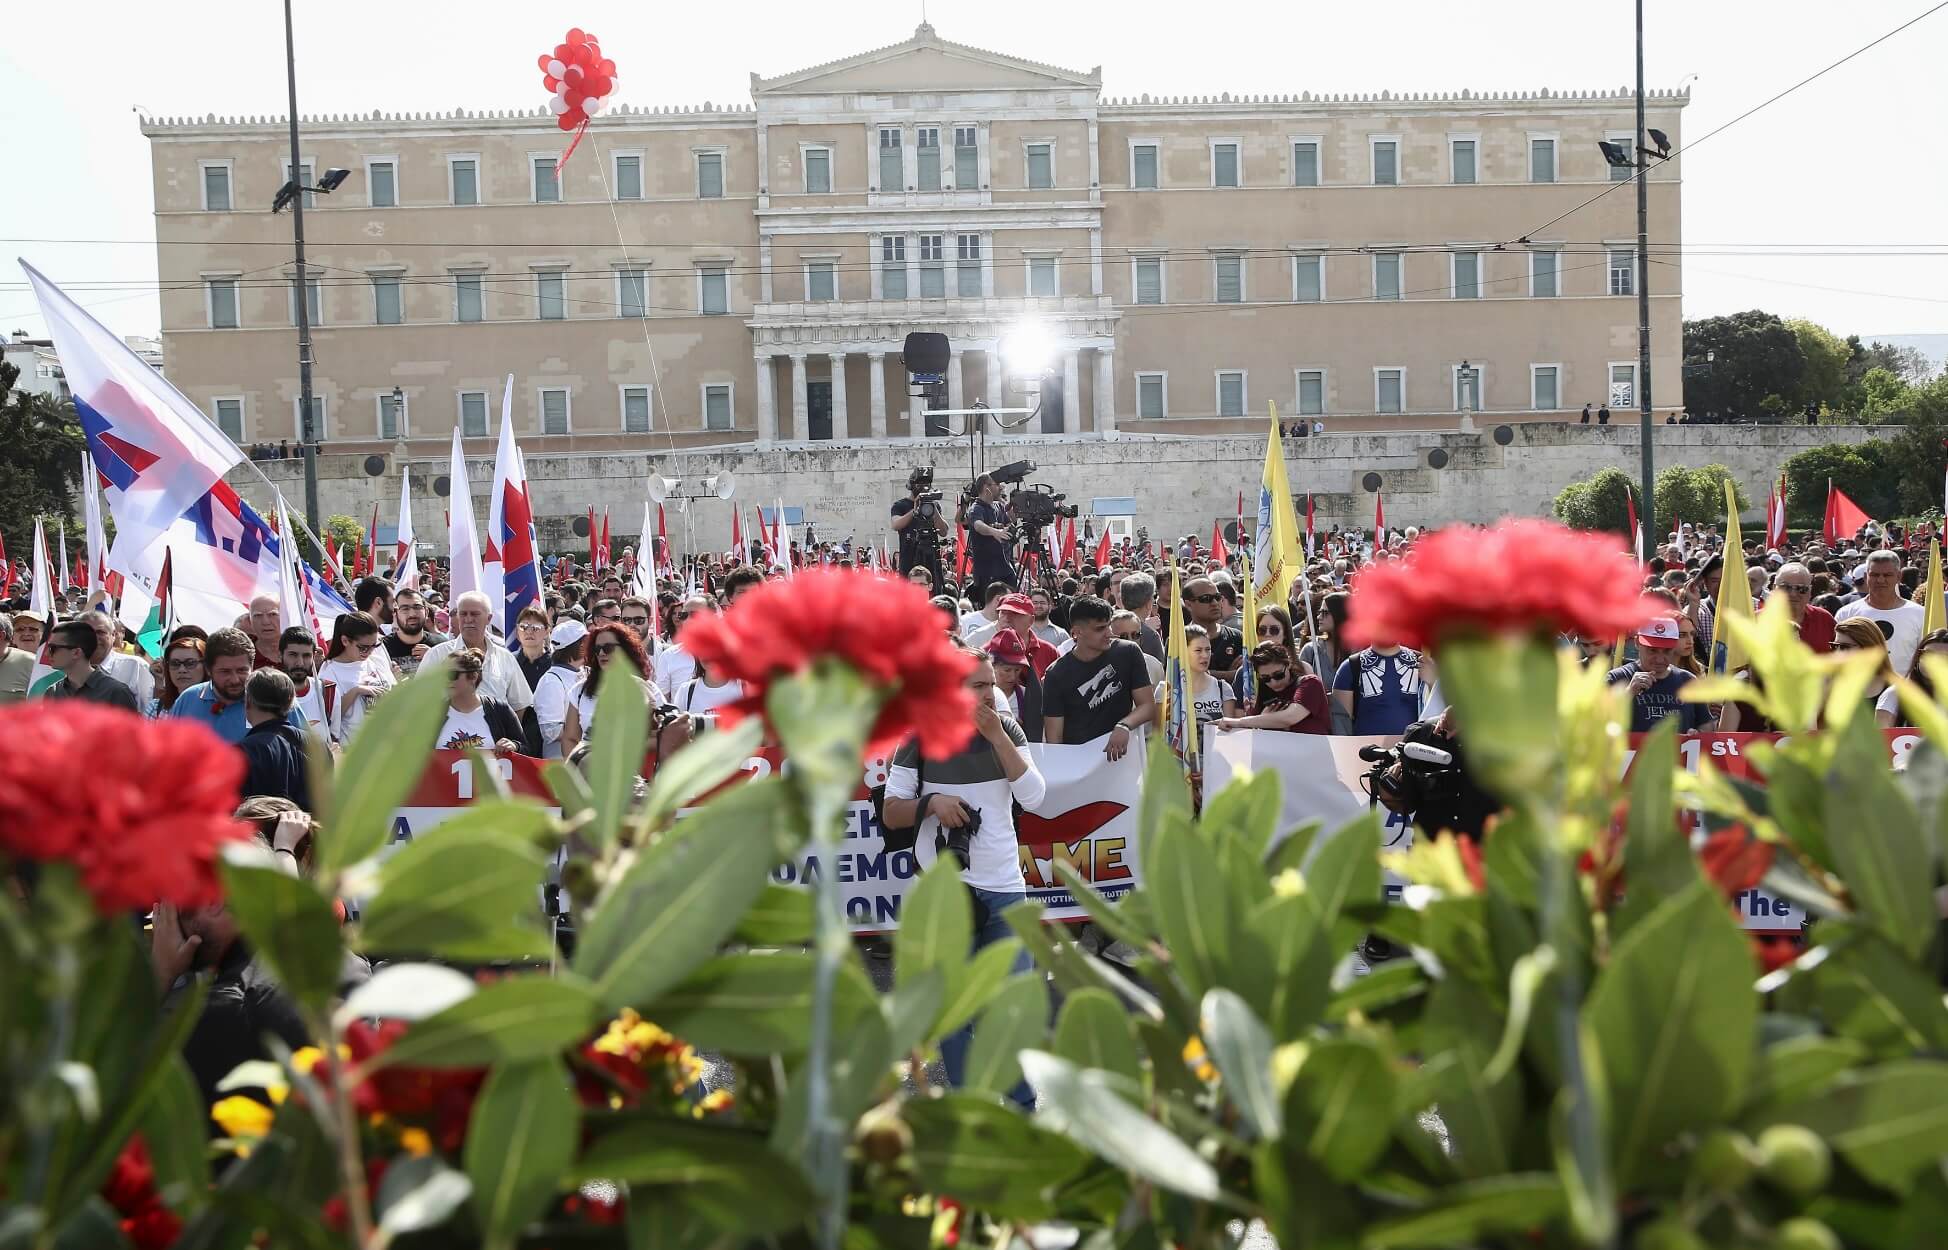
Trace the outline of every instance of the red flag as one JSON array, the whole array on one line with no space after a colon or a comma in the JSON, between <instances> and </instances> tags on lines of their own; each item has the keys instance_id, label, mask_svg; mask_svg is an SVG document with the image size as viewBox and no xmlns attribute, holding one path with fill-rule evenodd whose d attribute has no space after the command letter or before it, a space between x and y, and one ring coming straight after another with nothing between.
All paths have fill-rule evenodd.
<instances>
[{"instance_id":1,"label":"red flag","mask_svg":"<svg viewBox=\"0 0 1948 1250\"><path fill-rule=\"evenodd\" d=\"M331 570L331 574L334 579L343 579L343 568L333 538L328 534L324 538L326 560Z\"/></svg>"},{"instance_id":2,"label":"red flag","mask_svg":"<svg viewBox=\"0 0 1948 1250\"><path fill-rule=\"evenodd\" d=\"M1068 522L1065 536L1063 540L1061 554L1061 563L1064 568L1077 566L1078 550L1078 538L1076 520L1071 518Z\"/></svg>"},{"instance_id":3,"label":"red flag","mask_svg":"<svg viewBox=\"0 0 1948 1250\"><path fill-rule=\"evenodd\" d=\"M1314 497L1308 492L1306 499L1305 526L1306 542L1306 555L1309 560L1314 550L1315 540Z\"/></svg>"},{"instance_id":4,"label":"red flag","mask_svg":"<svg viewBox=\"0 0 1948 1250\"><path fill-rule=\"evenodd\" d=\"M964 583L967 577L971 554L968 547L965 525L956 523L956 548L955 575L956 581Z\"/></svg>"},{"instance_id":5,"label":"red flag","mask_svg":"<svg viewBox=\"0 0 1948 1250\"><path fill-rule=\"evenodd\" d=\"M1384 546L1386 527L1383 505L1383 500L1381 492L1376 491L1374 529L1376 550Z\"/></svg>"},{"instance_id":6,"label":"red flag","mask_svg":"<svg viewBox=\"0 0 1948 1250\"><path fill-rule=\"evenodd\" d=\"M587 518L589 549L589 565L592 573L598 566L598 550L599 538L593 506L587 508Z\"/></svg>"},{"instance_id":7,"label":"red flag","mask_svg":"<svg viewBox=\"0 0 1948 1250\"><path fill-rule=\"evenodd\" d=\"M602 567L605 571L613 566L613 561L610 530L610 517L609 510L605 508L603 516L601 536L601 559Z\"/></svg>"},{"instance_id":8,"label":"red flag","mask_svg":"<svg viewBox=\"0 0 1948 1250\"><path fill-rule=\"evenodd\" d=\"M1772 548L1783 548L1788 541L1786 508L1787 500L1787 482L1782 475L1773 490L1767 516L1767 547Z\"/></svg>"},{"instance_id":9,"label":"red flag","mask_svg":"<svg viewBox=\"0 0 1948 1250\"><path fill-rule=\"evenodd\" d=\"M1111 534L1106 527L1098 542L1095 553L1094 564L1098 571L1106 570L1109 564L1111 548Z\"/></svg>"},{"instance_id":10,"label":"red flag","mask_svg":"<svg viewBox=\"0 0 1948 1250\"><path fill-rule=\"evenodd\" d=\"M743 565L748 559L748 555L742 535L740 511L734 506L732 512L732 530L731 539L736 564Z\"/></svg>"},{"instance_id":11,"label":"red flag","mask_svg":"<svg viewBox=\"0 0 1948 1250\"><path fill-rule=\"evenodd\" d=\"M1861 528L1873 520L1843 492L1832 485L1829 479L1829 492L1825 514L1824 539L1828 546L1840 546L1852 540Z\"/></svg>"},{"instance_id":12,"label":"red flag","mask_svg":"<svg viewBox=\"0 0 1948 1250\"><path fill-rule=\"evenodd\" d=\"M377 534L379 522L379 505L375 503L370 527L368 531L368 543L365 566L362 576L376 575L378 568L378 543Z\"/></svg>"},{"instance_id":13,"label":"red flag","mask_svg":"<svg viewBox=\"0 0 1948 1250\"><path fill-rule=\"evenodd\" d=\"M1213 529L1210 546L1210 561L1221 566L1228 561L1228 552L1223 538L1221 522L1214 520Z\"/></svg>"},{"instance_id":14,"label":"red flag","mask_svg":"<svg viewBox=\"0 0 1948 1250\"><path fill-rule=\"evenodd\" d=\"M15 574L11 560L7 557L5 547L3 535L0 535L0 598L11 598L13 584L15 579Z\"/></svg>"}]
</instances>

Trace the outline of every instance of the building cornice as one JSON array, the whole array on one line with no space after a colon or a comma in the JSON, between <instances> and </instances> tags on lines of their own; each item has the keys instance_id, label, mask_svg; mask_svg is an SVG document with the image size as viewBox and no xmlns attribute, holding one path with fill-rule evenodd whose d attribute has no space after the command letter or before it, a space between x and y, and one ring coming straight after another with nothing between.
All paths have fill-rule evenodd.
<instances>
[{"instance_id":1,"label":"building cornice","mask_svg":"<svg viewBox=\"0 0 1948 1250\"><path fill-rule=\"evenodd\" d=\"M1294 107L1325 112L1351 110L1370 111L1379 107L1399 111L1464 109L1473 110L1507 106L1569 108L1611 108L1634 104L1635 96L1631 89L1566 91L1545 88L1534 91L1476 91L1464 89L1458 93L1382 91L1376 94L1338 93L1171 95L1103 97L1100 107L1103 114L1157 113L1164 109L1187 109L1241 113L1290 112ZM1688 89L1646 91L1646 101L1660 108L1685 107L1690 99Z\"/></svg>"},{"instance_id":2,"label":"building cornice","mask_svg":"<svg viewBox=\"0 0 1948 1250\"><path fill-rule=\"evenodd\" d=\"M545 109L520 110L512 109L471 110L462 108L446 112L388 112L377 110L360 114L335 113L300 115L300 126L312 137L328 138L335 134L398 133L403 130L496 133L530 131L550 133L563 140L556 118ZM700 105L641 106L619 105L591 122L593 132L624 128L620 123L627 118L627 128L659 127L678 128L755 123L758 114L749 104L719 106L708 101ZM287 115L206 115L202 117L174 116L142 119L140 132L149 138L192 138L204 135L260 134L267 137L288 136Z\"/></svg>"},{"instance_id":3,"label":"building cornice","mask_svg":"<svg viewBox=\"0 0 1948 1250\"><path fill-rule=\"evenodd\" d=\"M816 79L883 62L915 50L928 49L976 63L983 63L1049 78L1052 86L1083 86L1101 88L1101 66L1097 66L1085 73L939 38L931 24L923 21L907 40L769 78L751 72L749 85L753 96L770 93L817 91ZM846 94L856 93L858 88L842 88Z\"/></svg>"}]
</instances>

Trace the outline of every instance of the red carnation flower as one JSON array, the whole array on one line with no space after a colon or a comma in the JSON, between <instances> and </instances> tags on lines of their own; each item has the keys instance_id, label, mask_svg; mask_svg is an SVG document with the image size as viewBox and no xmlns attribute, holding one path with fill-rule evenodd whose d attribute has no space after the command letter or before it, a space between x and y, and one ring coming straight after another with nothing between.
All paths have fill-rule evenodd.
<instances>
[{"instance_id":1,"label":"red carnation flower","mask_svg":"<svg viewBox=\"0 0 1948 1250\"><path fill-rule=\"evenodd\" d=\"M1422 650L1451 634L1566 633L1597 639L1619 638L1656 613L1657 603L1640 595L1641 573L1612 535L1576 531L1541 520L1512 520L1487 530L1456 526L1422 537L1403 560L1369 565L1355 576L1346 636L1355 645L1395 643Z\"/></svg>"},{"instance_id":2,"label":"red carnation flower","mask_svg":"<svg viewBox=\"0 0 1948 1250\"><path fill-rule=\"evenodd\" d=\"M746 715L763 715L768 687L778 678L804 672L827 656L849 666L887 693L870 736L869 748L883 748L914 733L928 758L945 758L964 747L972 733L972 697L962 684L974 661L956 648L941 628L927 593L910 583L837 568L808 570L791 580L768 582L745 593L726 613L691 616L677 642L711 670L743 681L746 696L725 708L727 721Z\"/></svg>"},{"instance_id":3,"label":"red carnation flower","mask_svg":"<svg viewBox=\"0 0 1948 1250\"><path fill-rule=\"evenodd\" d=\"M1706 874L1727 898L1755 888L1773 864L1778 849L1775 843L1754 838L1742 826L1734 825L1710 834L1698 854Z\"/></svg>"},{"instance_id":4,"label":"red carnation flower","mask_svg":"<svg viewBox=\"0 0 1948 1250\"><path fill-rule=\"evenodd\" d=\"M197 722L173 719L150 721L113 708L75 700L35 700L0 711L0 735L9 745L0 755L0 850L17 858L74 863L102 915L121 914L165 901L185 907L202 906L222 898L216 860L224 843L251 837L251 827L233 818L244 770L242 756Z\"/></svg>"},{"instance_id":5,"label":"red carnation flower","mask_svg":"<svg viewBox=\"0 0 1948 1250\"><path fill-rule=\"evenodd\" d=\"M464 1142L473 1106L488 1074L486 1068L434 1069L387 1065L372 1073L353 1090L353 1102L358 1113L419 1122L427 1126L437 1146L445 1152L458 1151ZM406 1022L391 1019L374 1027L361 1020L347 1025L344 1038L353 1065L362 1066L387 1050L409 1030Z\"/></svg>"},{"instance_id":6,"label":"red carnation flower","mask_svg":"<svg viewBox=\"0 0 1948 1250\"><path fill-rule=\"evenodd\" d=\"M119 1226L125 1238L139 1250L165 1250L175 1242L184 1227L181 1219L162 1202L156 1189L154 1169L143 1136L136 1132L126 1142L101 1190L101 1195L120 1217Z\"/></svg>"}]
</instances>

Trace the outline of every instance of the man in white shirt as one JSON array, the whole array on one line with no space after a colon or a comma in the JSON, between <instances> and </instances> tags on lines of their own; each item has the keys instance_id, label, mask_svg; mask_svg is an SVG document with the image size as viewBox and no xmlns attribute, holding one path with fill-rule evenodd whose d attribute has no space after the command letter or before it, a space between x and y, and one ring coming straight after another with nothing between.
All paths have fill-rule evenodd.
<instances>
[{"instance_id":1,"label":"man in white shirt","mask_svg":"<svg viewBox=\"0 0 1948 1250\"><path fill-rule=\"evenodd\" d=\"M121 625L99 610L86 612L79 618L91 626L102 639L101 646L92 658L95 667L108 677L129 687L135 698L138 709L146 709L154 696L154 675L147 658L118 651L123 636Z\"/></svg>"},{"instance_id":2,"label":"man in white shirt","mask_svg":"<svg viewBox=\"0 0 1948 1250\"><path fill-rule=\"evenodd\" d=\"M565 617L554 629L550 637L550 645L557 658L556 663L542 674L534 690L534 710L543 759L561 759L563 754L560 740L568 706L575 704L584 676L583 669L563 663L560 658L563 652L581 646L588 629L579 621Z\"/></svg>"},{"instance_id":3,"label":"man in white shirt","mask_svg":"<svg viewBox=\"0 0 1948 1250\"><path fill-rule=\"evenodd\" d=\"M1925 626L1926 612L1922 604L1901 598L1899 591L1902 557L1890 550L1878 550L1867 556L1865 598L1844 606L1836 614L1837 622L1863 617L1875 622L1888 637L1889 661L1896 673L1904 676L1908 673Z\"/></svg>"},{"instance_id":4,"label":"man in white shirt","mask_svg":"<svg viewBox=\"0 0 1948 1250\"><path fill-rule=\"evenodd\" d=\"M984 633L991 634L998 626L999 602L1014 589L1004 582L995 581L983 589L983 608L965 614L960 618L959 633L970 645L978 648L983 643L975 641L975 635Z\"/></svg>"},{"instance_id":5,"label":"man in white shirt","mask_svg":"<svg viewBox=\"0 0 1948 1250\"><path fill-rule=\"evenodd\" d=\"M652 672L649 676L660 691L673 693L697 676L697 662L678 642L671 642L658 649L651 659ZM674 612L674 624L679 634L685 621L697 613L715 611L715 603L709 596L700 593L692 595L680 602Z\"/></svg>"},{"instance_id":6,"label":"man in white shirt","mask_svg":"<svg viewBox=\"0 0 1948 1250\"><path fill-rule=\"evenodd\" d=\"M280 668L292 679L294 690L293 708L321 736L329 737L330 730L324 695L324 682L316 677L317 643L310 630L294 626L281 631L279 642Z\"/></svg>"},{"instance_id":7,"label":"man in white shirt","mask_svg":"<svg viewBox=\"0 0 1948 1250\"><path fill-rule=\"evenodd\" d=\"M480 696L507 704L518 715L533 705L534 696L512 652L488 634L493 605L484 593L471 591L458 596L451 611L452 622L457 632L454 637L429 649L421 661L421 668L435 665L456 651L471 647L481 650L485 658Z\"/></svg>"}]
</instances>

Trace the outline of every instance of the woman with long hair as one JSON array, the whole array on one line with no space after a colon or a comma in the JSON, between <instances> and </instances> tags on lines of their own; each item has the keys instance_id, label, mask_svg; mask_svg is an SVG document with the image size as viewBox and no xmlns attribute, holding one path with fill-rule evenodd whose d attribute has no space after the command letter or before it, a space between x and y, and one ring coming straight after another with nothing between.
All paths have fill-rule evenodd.
<instances>
[{"instance_id":1,"label":"woman with long hair","mask_svg":"<svg viewBox=\"0 0 1948 1250\"><path fill-rule=\"evenodd\" d=\"M180 637L166 646L159 666L159 679L156 685L156 697L150 701L148 716L153 719L168 714L180 694L190 687L209 680L204 655L204 640L193 637Z\"/></svg>"},{"instance_id":2,"label":"woman with long hair","mask_svg":"<svg viewBox=\"0 0 1948 1250\"><path fill-rule=\"evenodd\" d=\"M1297 645L1294 635L1294 622L1290 613L1283 605L1275 604L1258 605L1255 623L1257 642L1261 644L1267 642L1275 642L1294 650Z\"/></svg>"},{"instance_id":3,"label":"woman with long hair","mask_svg":"<svg viewBox=\"0 0 1948 1250\"><path fill-rule=\"evenodd\" d=\"M623 677L637 681L643 688L645 699L653 705L658 701L654 688L643 676L648 672L649 663L641 636L634 630L618 622L604 622L596 626L588 635L585 648L586 672L575 699L567 707L560 740L563 756L570 756L581 743L593 736L597 699L606 671L620 663L633 668L633 672L624 670Z\"/></svg>"},{"instance_id":4,"label":"woman with long hair","mask_svg":"<svg viewBox=\"0 0 1948 1250\"><path fill-rule=\"evenodd\" d=\"M1875 673L1862 694L1870 712L1875 714L1877 723L1884 725L1892 721L1892 709L1899 707L1891 685L1893 674L1889 659L1887 639L1876 622L1863 616L1837 623L1832 653L1849 655L1865 652L1876 656ZM1891 697L1885 721L1881 719L1880 703L1884 695Z\"/></svg>"},{"instance_id":5,"label":"woman with long hair","mask_svg":"<svg viewBox=\"0 0 1948 1250\"><path fill-rule=\"evenodd\" d=\"M1217 728L1225 731L1248 728L1283 730L1294 732L1324 734L1328 732L1330 719L1329 702L1324 684L1318 676L1299 672L1290 650L1278 643L1262 642L1253 650L1248 660L1253 666L1256 678L1256 695L1253 708L1245 715L1230 714L1217 722Z\"/></svg>"},{"instance_id":6,"label":"woman with long hair","mask_svg":"<svg viewBox=\"0 0 1948 1250\"><path fill-rule=\"evenodd\" d=\"M1298 664L1321 677L1322 683L1337 674L1339 665L1349 653L1343 641L1343 633L1351 597L1349 592L1334 590L1315 603L1314 639L1299 651ZM1329 700L1329 712L1332 733L1345 735L1352 733L1353 719L1350 710L1340 707L1338 700Z\"/></svg>"},{"instance_id":7,"label":"woman with long hair","mask_svg":"<svg viewBox=\"0 0 1948 1250\"><path fill-rule=\"evenodd\" d=\"M1930 655L1948 661L1948 629L1936 629L1927 633L1919 640L1907 676L1923 694L1939 705L1942 701L1942 694L1935 689L1934 682L1922 660ZM1896 690L1890 686L1882 695L1876 706L1876 719L1881 727L1914 727L1912 718L1900 704Z\"/></svg>"},{"instance_id":8,"label":"woman with long hair","mask_svg":"<svg viewBox=\"0 0 1948 1250\"><path fill-rule=\"evenodd\" d=\"M1697 640L1698 634L1696 622L1690 614L1679 613L1677 617L1679 634L1679 642L1673 661L1673 667L1681 668L1697 676L1704 675L1704 668L1697 654Z\"/></svg>"},{"instance_id":9,"label":"woman with long hair","mask_svg":"<svg viewBox=\"0 0 1948 1250\"><path fill-rule=\"evenodd\" d=\"M381 644L381 626L375 617L364 611L337 616L324 660L319 666L317 676L325 684L328 733L332 742L343 745L358 728L372 703L395 686L393 671Z\"/></svg>"}]
</instances>

